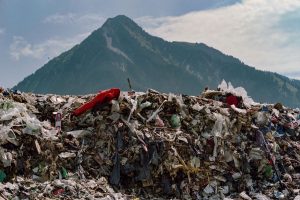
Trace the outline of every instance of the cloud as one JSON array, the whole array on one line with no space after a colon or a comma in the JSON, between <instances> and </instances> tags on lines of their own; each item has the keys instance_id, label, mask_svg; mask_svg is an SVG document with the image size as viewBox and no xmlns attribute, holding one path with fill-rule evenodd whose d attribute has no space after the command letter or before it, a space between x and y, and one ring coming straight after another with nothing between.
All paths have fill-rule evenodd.
<instances>
[{"instance_id":1,"label":"cloud","mask_svg":"<svg viewBox=\"0 0 300 200\"><path fill-rule=\"evenodd\" d=\"M50 24L81 24L86 25L97 24L97 26L100 22L102 24L105 20L105 18L100 15L96 14L91 14L79 15L74 13L60 14L56 13L47 17L43 20L43 23Z\"/></svg>"},{"instance_id":2,"label":"cloud","mask_svg":"<svg viewBox=\"0 0 300 200\"><path fill-rule=\"evenodd\" d=\"M138 22L150 33L170 41L178 41L201 42L218 49L227 54L237 57L247 64L263 70L274 71L281 73L299 71L300 63L300 59L299 55L300 49L300 26L298 31L291 32L283 23L288 23L284 19L291 13L300 13L300 1L290 0L244 0L241 2L230 6L209 10L193 12L181 16L156 18L152 17L143 17L138 19ZM300 15L290 17L289 23L298 24L300 20Z\"/></svg>"},{"instance_id":3,"label":"cloud","mask_svg":"<svg viewBox=\"0 0 300 200\"><path fill-rule=\"evenodd\" d=\"M291 71L293 72L284 73L285 76L291 77L291 78L300 80L300 71Z\"/></svg>"},{"instance_id":4,"label":"cloud","mask_svg":"<svg viewBox=\"0 0 300 200\"><path fill-rule=\"evenodd\" d=\"M29 43L22 37L18 36L14 36L13 38L13 42L10 46L10 54L15 60L19 60L22 56L27 57L25 56L29 57L40 58L44 52L44 50L40 45L38 46L34 46L34 47Z\"/></svg>"},{"instance_id":5,"label":"cloud","mask_svg":"<svg viewBox=\"0 0 300 200\"><path fill-rule=\"evenodd\" d=\"M0 36L4 34L5 33L5 29L4 28L0 28Z\"/></svg>"},{"instance_id":6,"label":"cloud","mask_svg":"<svg viewBox=\"0 0 300 200\"><path fill-rule=\"evenodd\" d=\"M76 44L77 44L87 37L89 33L85 33L83 34L78 34L71 38L55 38L49 39L43 42L35 44L30 43L22 37L20 36L15 36L13 37L13 41L10 46L10 54L11 58L17 61L24 57L32 58L37 59L41 59L45 57L52 57L57 56L64 51L68 50L69 49Z\"/></svg>"},{"instance_id":7,"label":"cloud","mask_svg":"<svg viewBox=\"0 0 300 200\"><path fill-rule=\"evenodd\" d=\"M40 59L57 56L64 51L69 49L75 45L79 43L84 39L94 30L100 26L98 25L103 23L106 19L99 15L93 14L80 15L72 13L65 14L57 14L51 15L45 18L42 22L46 24L60 25L64 25L64 27L69 27L74 24L77 27L81 27L81 32L71 37L60 37L62 36L47 39L47 40L40 42L30 42L21 36L14 36L9 48L11 58L17 61L23 58L28 57L26 58Z\"/></svg>"},{"instance_id":8,"label":"cloud","mask_svg":"<svg viewBox=\"0 0 300 200\"><path fill-rule=\"evenodd\" d=\"M42 21L45 23L60 24L69 23L74 23L75 19L75 14L71 13L64 14L60 14L56 13L58 14L51 15L47 17Z\"/></svg>"},{"instance_id":9,"label":"cloud","mask_svg":"<svg viewBox=\"0 0 300 200\"><path fill-rule=\"evenodd\" d=\"M70 30L70 31L74 30L75 32L80 30L80 32L91 32L98 28L105 22L106 18L101 16L101 15L91 13L87 14L77 14L73 13L61 14L56 13L58 14L51 15L47 17L42 21L44 24L51 25L55 28L60 29L63 31Z\"/></svg>"}]
</instances>

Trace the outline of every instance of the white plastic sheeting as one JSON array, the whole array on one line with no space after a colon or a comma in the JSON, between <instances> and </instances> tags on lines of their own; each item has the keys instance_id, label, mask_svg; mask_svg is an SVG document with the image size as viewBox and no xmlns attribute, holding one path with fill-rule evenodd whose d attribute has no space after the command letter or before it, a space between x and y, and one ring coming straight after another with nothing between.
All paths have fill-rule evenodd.
<instances>
[{"instance_id":1,"label":"white plastic sheeting","mask_svg":"<svg viewBox=\"0 0 300 200\"><path fill-rule=\"evenodd\" d=\"M254 100L249 96L248 95L246 90L242 87L238 87L234 88L230 81L228 83L224 80L222 80L221 84L218 85L218 88L220 88L220 90L225 92L229 92L237 96L241 96L243 99L244 104L246 107L250 107L251 105L255 105L259 103L254 102Z\"/></svg>"}]
</instances>

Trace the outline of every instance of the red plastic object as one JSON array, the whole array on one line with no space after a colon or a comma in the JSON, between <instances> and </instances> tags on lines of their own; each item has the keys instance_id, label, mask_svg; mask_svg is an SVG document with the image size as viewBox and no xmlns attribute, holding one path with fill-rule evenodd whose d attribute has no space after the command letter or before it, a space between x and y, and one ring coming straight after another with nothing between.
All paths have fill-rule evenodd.
<instances>
[{"instance_id":1,"label":"red plastic object","mask_svg":"<svg viewBox=\"0 0 300 200\"><path fill-rule=\"evenodd\" d=\"M64 189L60 188L61 189L57 189L53 191L53 195L55 195L56 196L61 194L65 192Z\"/></svg>"},{"instance_id":2,"label":"red plastic object","mask_svg":"<svg viewBox=\"0 0 300 200\"><path fill-rule=\"evenodd\" d=\"M112 89L102 91L97 95L90 101L84 104L75 110L73 111L73 115L78 116L87 111L91 109L96 105L102 104L118 98L120 94L120 89L116 88L112 88Z\"/></svg>"},{"instance_id":3,"label":"red plastic object","mask_svg":"<svg viewBox=\"0 0 300 200\"><path fill-rule=\"evenodd\" d=\"M235 107L238 107L238 98L236 96L232 95L231 95L226 98L226 102L228 106L233 105L235 105Z\"/></svg>"}]
</instances>

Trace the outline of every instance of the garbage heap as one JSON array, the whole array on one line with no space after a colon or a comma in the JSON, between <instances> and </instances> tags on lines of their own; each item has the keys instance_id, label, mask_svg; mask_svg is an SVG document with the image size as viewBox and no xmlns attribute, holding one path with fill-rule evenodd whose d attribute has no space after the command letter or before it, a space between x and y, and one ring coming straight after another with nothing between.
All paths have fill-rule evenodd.
<instances>
[{"instance_id":1,"label":"garbage heap","mask_svg":"<svg viewBox=\"0 0 300 200\"><path fill-rule=\"evenodd\" d=\"M78 116L72 116L74 110L92 99L96 95L76 96L42 95L24 93L0 95L0 199L171 199L229 199L233 198L246 199L299 199L300 185L300 125L299 109L289 109L280 104L258 104L253 102L239 107L222 102L216 95L226 97L226 91L208 91L202 96L191 96L160 93L150 89L145 93L132 93L122 92L119 98L104 105L98 106ZM58 113L62 114L61 122L56 118Z\"/></svg>"}]
</instances>

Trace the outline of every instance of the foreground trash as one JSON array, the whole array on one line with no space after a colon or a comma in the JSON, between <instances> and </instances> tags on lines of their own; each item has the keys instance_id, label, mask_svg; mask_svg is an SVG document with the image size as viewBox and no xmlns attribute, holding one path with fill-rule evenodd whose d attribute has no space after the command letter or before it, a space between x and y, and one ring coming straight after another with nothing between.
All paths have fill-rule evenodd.
<instances>
[{"instance_id":1,"label":"foreground trash","mask_svg":"<svg viewBox=\"0 0 300 200\"><path fill-rule=\"evenodd\" d=\"M89 102L93 102L95 95L77 96L40 95L22 93L0 96L0 199L118 199L233 199L298 199L300 194L300 155L299 132L300 116L299 109L290 109L278 104L258 104L249 99L243 89L236 90L223 84L218 91L206 90L201 97L160 93L151 89L145 93L123 93L110 96L105 105L97 106L88 106L88 109L77 109ZM60 113L59 130L57 126L57 113ZM80 113L74 116L75 109ZM229 95L232 100L228 100Z\"/></svg>"},{"instance_id":2,"label":"foreground trash","mask_svg":"<svg viewBox=\"0 0 300 200\"><path fill-rule=\"evenodd\" d=\"M132 199L133 196L121 194L114 191L108 184L107 180L103 177L99 178L96 180L82 180L78 181L77 179L59 180L59 179L53 181L37 182L28 179L24 179L18 176L13 184L9 182L0 185L0 199L10 199L18 197L18 199L97 199L101 200L128 199Z\"/></svg>"}]
</instances>

